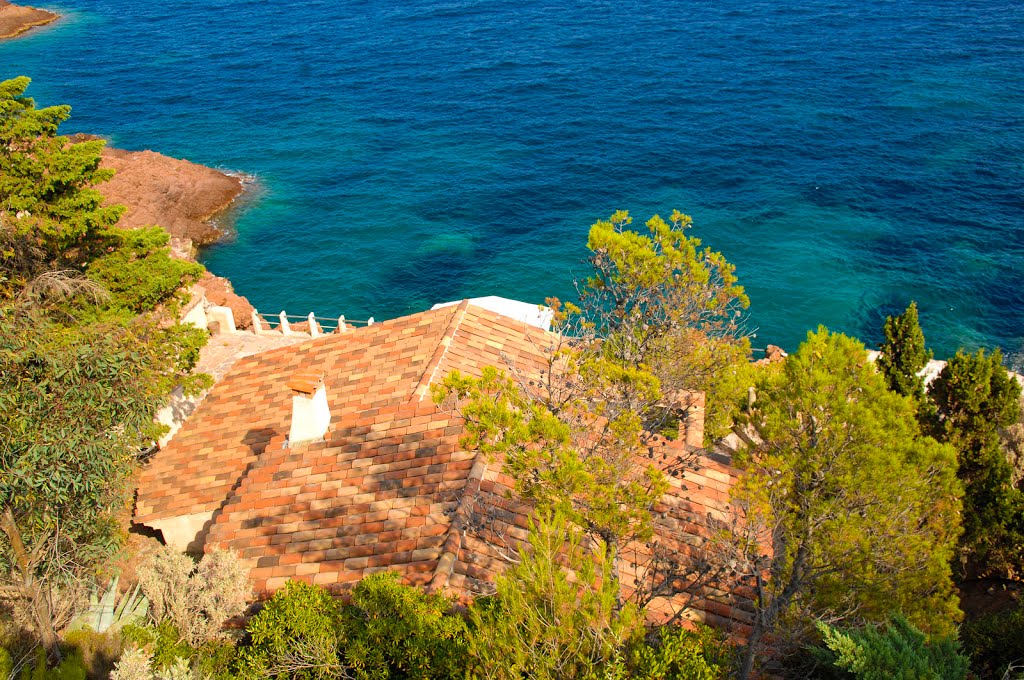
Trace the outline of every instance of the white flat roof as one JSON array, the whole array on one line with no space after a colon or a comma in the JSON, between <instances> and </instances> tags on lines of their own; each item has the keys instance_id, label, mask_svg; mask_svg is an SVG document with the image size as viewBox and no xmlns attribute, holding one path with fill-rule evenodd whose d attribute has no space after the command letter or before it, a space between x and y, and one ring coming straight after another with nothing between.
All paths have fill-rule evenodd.
<instances>
[{"instance_id":1,"label":"white flat roof","mask_svg":"<svg viewBox=\"0 0 1024 680\"><path fill-rule=\"evenodd\" d=\"M553 310L548 307L497 296L487 296L483 297L470 298L468 303L547 331L550 329L553 318ZM433 305L432 310L459 304L462 300L457 300Z\"/></svg>"}]
</instances>

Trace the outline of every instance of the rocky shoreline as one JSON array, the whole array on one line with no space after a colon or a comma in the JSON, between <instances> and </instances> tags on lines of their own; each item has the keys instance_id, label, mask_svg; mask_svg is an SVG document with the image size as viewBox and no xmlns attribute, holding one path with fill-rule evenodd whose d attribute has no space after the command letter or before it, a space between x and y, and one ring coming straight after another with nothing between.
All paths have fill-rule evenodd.
<instances>
[{"instance_id":1,"label":"rocky shoreline","mask_svg":"<svg viewBox=\"0 0 1024 680\"><path fill-rule=\"evenodd\" d=\"M127 151L107 146L102 152L101 167L113 169L116 176L98 187L105 197L107 204L119 204L127 207L117 226L128 229L151 225L160 225L170 233L173 255L181 259L195 261L196 248L216 242L226 235L210 221L227 210L245 191L243 178L211 168L151 151ZM252 306L246 298L235 293L229 280L207 272L200 283L210 304L231 307L238 328L250 328Z\"/></svg>"},{"instance_id":2,"label":"rocky shoreline","mask_svg":"<svg viewBox=\"0 0 1024 680\"><path fill-rule=\"evenodd\" d=\"M35 27L50 23L61 17L57 14L46 10L12 4L6 0L0 0L0 39L13 38Z\"/></svg>"}]
</instances>

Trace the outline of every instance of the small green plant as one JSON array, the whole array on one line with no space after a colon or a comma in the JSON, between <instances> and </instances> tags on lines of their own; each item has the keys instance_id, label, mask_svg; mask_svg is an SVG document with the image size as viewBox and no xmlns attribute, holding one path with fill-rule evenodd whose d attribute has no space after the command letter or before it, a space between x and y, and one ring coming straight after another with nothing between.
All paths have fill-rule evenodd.
<instances>
[{"instance_id":1,"label":"small green plant","mask_svg":"<svg viewBox=\"0 0 1024 680\"><path fill-rule=\"evenodd\" d=\"M13 669L13 661L7 649L3 647L0 647L0 680L5 680L11 676Z\"/></svg>"},{"instance_id":2,"label":"small green plant","mask_svg":"<svg viewBox=\"0 0 1024 680\"><path fill-rule=\"evenodd\" d=\"M692 631L674 626L659 628L651 641L646 640L631 647L628 655L629 677L647 680L724 680L731 661L732 650L725 642L721 634L703 625Z\"/></svg>"},{"instance_id":3,"label":"small green plant","mask_svg":"<svg viewBox=\"0 0 1024 680\"><path fill-rule=\"evenodd\" d=\"M467 643L467 627L462 617L451 613L452 602L439 594L426 595L421 589L401 584L396 572L382 572L365 577L352 591L351 604L343 608L342 623L346 633L345 660L357 678L368 680L395 677L410 678L457 677L465 674Z\"/></svg>"},{"instance_id":4,"label":"small green plant","mask_svg":"<svg viewBox=\"0 0 1024 680\"><path fill-rule=\"evenodd\" d=\"M111 294L108 309L114 312L124 311L135 314L151 311L159 305L178 306L182 287L196 280L205 269L200 265L172 258L168 247L169 235L161 227L147 227L133 230L111 229L103 234L106 253L91 261L87 271L89 278L103 285Z\"/></svg>"},{"instance_id":5,"label":"small green plant","mask_svg":"<svg viewBox=\"0 0 1024 680\"><path fill-rule=\"evenodd\" d=\"M952 637L934 636L930 639L901 616L897 614L885 628L872 626L844 631L820 622L816 625L823 638L824 646L812 649L812 653L827 666L841 672L836 677L864 680L965 680L968 674L969 659L959 652L959 643Z\"/></svg>"},{"instance_id":6,"label":"small green plant","mask_svg":"<svg viewBox=\"0 0 1024 680\"><path fill-rule=\"evenodd\" d=\"M35 664L27 664L21 669L20 680L87 680L87 670L80 651L73 650L65 655L55 667L49 669L46 651L41 645L36 651Z\"/></svg>"},{"instance_id":7,"label":"small green plant","mask_svg":"<svg viewBox=\"0 0 1024 680\"><path fill-rule=\"evenodd\" d=\"M239 676L244 679L275 677L287 677L302 680L326 680L340 674L342 666L339 656L341 617L340 605L322 588L297 581L290 581L271 598L259 613L250 620L247 630L251 640L249 645L239 649L237 667Z\"/></svg>"}]
</instances>

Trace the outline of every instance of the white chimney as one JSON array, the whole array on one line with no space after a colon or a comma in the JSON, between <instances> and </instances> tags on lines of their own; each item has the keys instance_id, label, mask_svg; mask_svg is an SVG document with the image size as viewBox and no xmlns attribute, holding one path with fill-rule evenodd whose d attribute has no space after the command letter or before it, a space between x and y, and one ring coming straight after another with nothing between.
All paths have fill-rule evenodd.
<instances>
[{"instance_id":1,"label":"white chimney","mask_svg":"<svg viewBox=\"0 0 1024 680\"><path fill-rule=\"evenodd\" d=\"M289 444L323 439L329 427L331 416L327 400L322 374L308 373L297 373L287 384L292 393L292 415L289 436Z\"/></svg>"}]
</instances>

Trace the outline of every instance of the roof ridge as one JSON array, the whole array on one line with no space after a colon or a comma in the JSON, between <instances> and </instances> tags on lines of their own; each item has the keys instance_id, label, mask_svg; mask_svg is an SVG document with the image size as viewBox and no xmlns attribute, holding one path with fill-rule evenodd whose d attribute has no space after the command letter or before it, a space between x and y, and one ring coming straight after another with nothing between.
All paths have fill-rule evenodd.
<instances>
[{"instance_id":1,"label":"roof ridge","mask_svg":"<svg viewBox=\"0 0 1024 680\"><path fill-rule=\"evenodd\" d=\"M474 463L467 476L463 491L454 512L432 577L427 587L433 592L444 591L459 559L463 535L469 527L472 507L488 468L487 462L482 454L478 452L474 458Z\"/></svg>"},{"instance_id":2,"label":"roof ridge","mask_svg":"<svg viewBox=\"0 0 1024 680\"><path fill-rule=\"evenodd\" d=\"M413 392L413 396L418 398L420 402L428 394L430 386L446 354L449 347L465 316L469 303L469 299L464 299L458 306L442 336L417 385Z\"/></svg>"}]
</instances>

